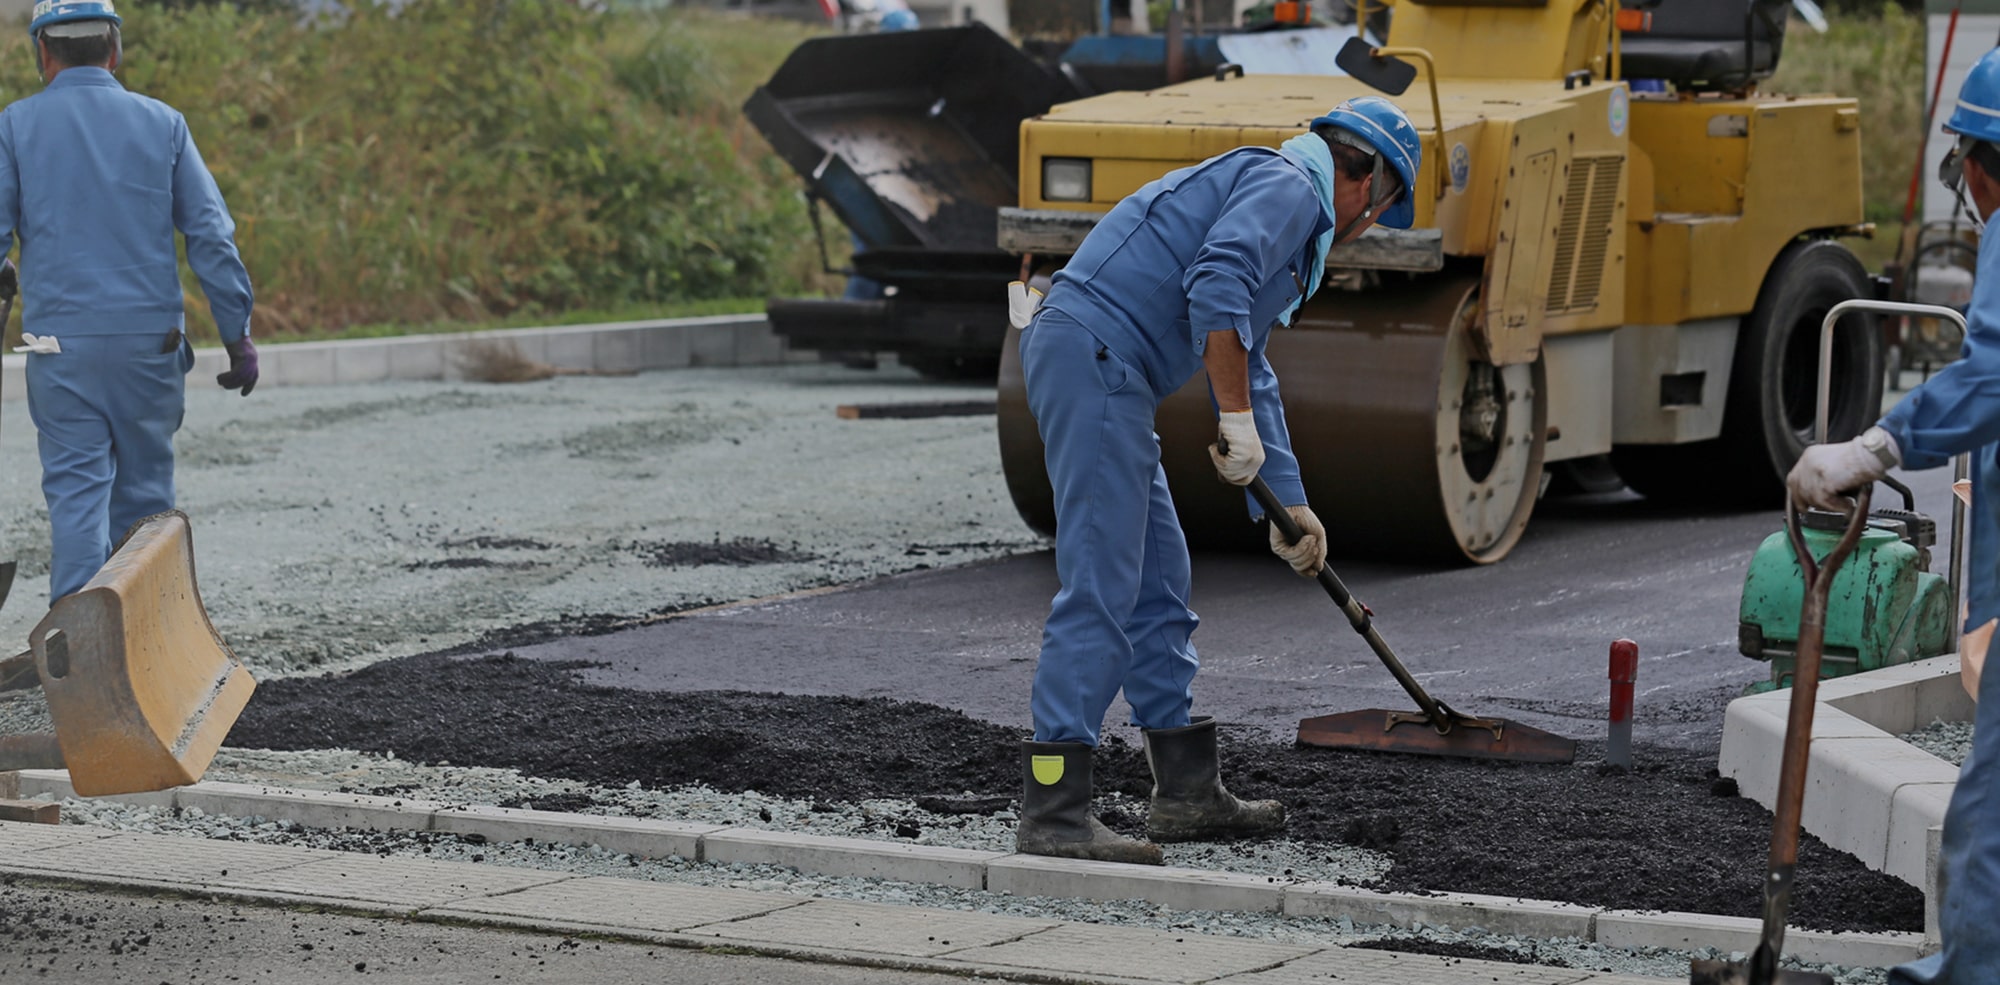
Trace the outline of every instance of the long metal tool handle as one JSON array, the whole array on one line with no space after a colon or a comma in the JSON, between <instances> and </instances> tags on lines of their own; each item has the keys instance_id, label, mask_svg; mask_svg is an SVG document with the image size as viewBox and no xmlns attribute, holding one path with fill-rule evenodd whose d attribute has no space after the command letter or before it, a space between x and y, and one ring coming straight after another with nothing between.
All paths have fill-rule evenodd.
<instances>
[{"instance_id":1,"label":"long metal tool handle","mask_svg":"<svg viewBox=\"0 0 2000 985\"><path fill-rule=\"evenodd\" d=\"M1398 682L1441 732L1447 730L1457 713L1428 694L1396 656L1372 625L1372 615L1347 589L1330 567L1322 564L1317 580L1347 617L1352 627L1365 641ZM1288 544L1297 543L1305 534L1262 477L1254 477L1247 487L1271 522Z\"/></svg>"},{"instance_id":2,"label":"long metal tool handle","mask_svg":"<svg viewBox=\"0 0 2000 985\"><path fill-rule=\"evenodd\" d=\"M1799 846L1803 802L1830 591L1839 569L1854 550L1867 524L1872 487L1861 489L1844 535L1822 561L1815 562L1800 528L1797 504L1787 498L1786 527L1805 583L1786 731L1784 735L1778 791L1773 811L1773 830L1764 894L1760 942L1750 961L1753 982L1775 981L1778 958L1781 954Z\"/></svg>"}]
</instances>

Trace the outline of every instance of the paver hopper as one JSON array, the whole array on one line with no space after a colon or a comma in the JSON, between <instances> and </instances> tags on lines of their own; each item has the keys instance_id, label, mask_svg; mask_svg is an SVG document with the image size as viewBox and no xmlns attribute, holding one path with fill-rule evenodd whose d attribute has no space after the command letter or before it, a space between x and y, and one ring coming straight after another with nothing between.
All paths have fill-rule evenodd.
<instances>
[{"instance_id":1,"label":"paver hopper","mask_svg":"<svg viewBox=\"0 0 2000 985\"><path fill-rule=\"evenodd\" d=\"M997 209L1015 204L1018 187L1019 122L1077 94L1072 85L981 24L968 27L814 39L801 44L743 107L747 118L805 181L809 197L826 202L859 242L852 269L897 290L886 301L771 300L768 310L773 328L799 349L892 351L935 362L976 361L990 375L1004 328L1005 283L1017 275L1019 259L997 247Z\"/></svg>"},{"instance_id":2,"label":"paver hopper","mask_svg":"<svg viewBox=\"0 0 2000 985\"><path fill-rule=\"evenodd\" d=\"M56 733L0 737L0 769L67 767L78 795L97 796L157 790L194 782L201 777L255 688L253 679L210 624L196 584L190 524L184 512L170 510L135 523L110 559L82 590L59 599L30 635L31 651L0 664L0 682L24 679L30 662L48 701Z\"/></svg>"}]
</instances>

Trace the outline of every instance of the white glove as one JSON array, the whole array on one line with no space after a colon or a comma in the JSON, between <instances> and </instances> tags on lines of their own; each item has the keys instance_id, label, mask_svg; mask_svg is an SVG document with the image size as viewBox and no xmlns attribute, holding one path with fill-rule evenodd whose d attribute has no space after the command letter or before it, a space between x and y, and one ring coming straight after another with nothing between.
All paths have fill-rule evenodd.
<instances>
[{"instance_id":1,"label":"white glove","mask_svg":"<svg viewBox=\"0 0 2000 985\"><path fill-rule=\"evenodd\" d=\"M1808 446L1788 475L1787 485L1792 495L1802 504L1833 512L1848 512L1855 505L1844 493L1883 478L1900 459L1900 453L1892 436L1879 427L1872 427L1860 437L1844 442Z\"/></svg>"},{"instance_id":2,"label":"white glove","mask_svg":"<svg viewBox=\"0 0 2000 985\"><path fill-rule=\"evenodd\" d=\"M1265 460L1265 451L1257 431L1253 412L1247 410L1219 413L1218 444L1210 446L1211 459L1220 477L1225 481L1238 486L1248 485L1257 474ZM1226 454L1219 449L1224 446L1228 447Z\"/></svg>"},{"instance_id":3,"label":"white glove","mask_svg":"<svg viewBox=\"0 0 2000 985\"><path fill-rule=\"evenodd\" d=\"M62 352L58 339L53 336L39 336L24 332L21 337L24 344L13 348L16 353L57 354Z\"/></svg>"},{"instance_id":4,"label":"white glove","mask_svg":"<svg viewBox=\"0 0 2000 985\"><path fill-rule=\"evenodd\" d=\"M1288 545L1275 522L1270 527L1270 541L1273 552L1288 562L1299 575L1306 577L1315 577L1324 565L1327 551L1324 527L1308 505L1286 507L1287 512L1300 529L1303 535L1299 541Z\"/></svg>"},{"instance_id":5,"label":"white glove","mask_svg":"<svg viewBox=\"0 0 2000 985\"><path fill-rule=\"evenodd\" d=\"M1043 297L1043 293L1019 280L1008 283L1008 300L1010 324L1016 329L1026 329L1039 307Z\"/></svg>"}]
</instances>

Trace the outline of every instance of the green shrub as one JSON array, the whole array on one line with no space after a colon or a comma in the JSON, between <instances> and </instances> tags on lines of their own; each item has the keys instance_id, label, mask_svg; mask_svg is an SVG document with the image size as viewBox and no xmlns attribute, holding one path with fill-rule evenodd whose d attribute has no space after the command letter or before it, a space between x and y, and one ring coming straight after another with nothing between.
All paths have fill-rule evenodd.
<instances>
[{"instance_id":1,"label":"green shrub","mask_svg":"<svg viewBox=\"0 0 2000 985\"><path fill-rule=\"evenodd\" d=\"M312 26L291 15L222 4L135 4L126 13L126 85L181 109L238 222L238 241L256 287L259 331L321 332L346 325L495 319L508 315L782 293L800 288L811 238L796 184L758 140L746 141L729 94L766 76L805 32L801 28L698 16L587 12L561 0L417 0L393 12L365 2ZM0 98L17 99L40 89L21 32L0 32ZM718 78L704 38L752 34L759 43L747 57L735 46L730 66L748 79ZM200 296L189 279L191 321L204 330Z\"/></svg>"}]
</instances>

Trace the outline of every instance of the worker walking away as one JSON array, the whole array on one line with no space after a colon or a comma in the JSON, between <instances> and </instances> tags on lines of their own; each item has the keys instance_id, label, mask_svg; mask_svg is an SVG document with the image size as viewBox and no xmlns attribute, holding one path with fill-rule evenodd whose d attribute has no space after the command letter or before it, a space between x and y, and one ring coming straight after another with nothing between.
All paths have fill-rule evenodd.
<instances>
[{"instance_id":1,"label":"worker walking away","mask_svg":"<svg viewBox=\"0 0 2000 985\"><path fill-rule=\"evenodd\" d=\"M1265 345L1273 325L1289 319L1320 284L1330 247L1357 237L1373 224L1408 228L1421 146L1406 115L1385 99L1368 97L1345 101L1280 148L1243 147L1152 181L1108 212L1053 281L1039 308L1015 307L1017 323L1033 313L1020 342L1028 403L1044 442L1057 519L1056 560L1061 585L1047 620L1031 698L1035 737L1023 743L1024 795L1016 849L1029 854L1159 864L1158 845L1115 834L1091 815L1092 759L1105 713L1121 688L1142 734L1155 781L1147 832L1153 841L1192 840L1271 832L1283 826L1283 806L1273 801L1241 802L1220 783L1214 720L1190 715L1198 658L1190 638L1199 621L1189 606L1191 565L1163 472L1153 418L1160 402L1205 368L1219 417L1218 442L1209 452L1222 479L1241 486L1261 474L1308 536L1291 546L1272 534L1272 547L1302 575L1316 576L1325 558L1325 533L1306 501Z\"/></svg>"},{"instance_id":2,"label":"worker walking away","mask_svg":"<svg viewBox=\"0 0 2000 985\"><path fill-rule=\"evenodd\" d=\"M248 334L253 292L233 239L234 224L180 113L156 100L128 92L113 75L122 58L121 19L109 0L43 0L34 7L29 29L45 89L0 111L0 230L19 240L28 395L43 471L42 485L52 526L51 601L81 589L111 555L114 539L138 520L175 507L173 441L184 412L184 378L195 358L186 336L174 233L179 230L228 352L230 367L216 381L247 396L258 379L257 354Z\"/></svg>"},{"instance_id":3,"label":"worker walking away","mask_svg":"<svg viewBox=\"0 0 2000 985\"><path fill-rule=\"evenodd\" d=\"M1926 469L1943 466L1956 454L1971 452L1972 508L1965 517L1970 533L1965 561L1968 590L1963 649L1982 648L2000 617L2000 385L2000 236L1982 236L1962 356L1899 401L1877 424L1852 441L1808 447L1788 477L1791 494L1806 505L1843 512L1853 509L1848 493L1887 475L1891 468ZM1940 920L1942 951L1891 971L1893 985L1988 985L2000 981L2000 926L1992 915L2000 903L2000 686L1985 674L1978 706L1972 753L1964 763L1942 829ZM1982 225L2000 204L2000 49L1986 53L1969 72L1945 129L1957 138L1941 169L1939 178L1962 199L1970 197L1969 213Z\"/></svg>"}]
</instances>

